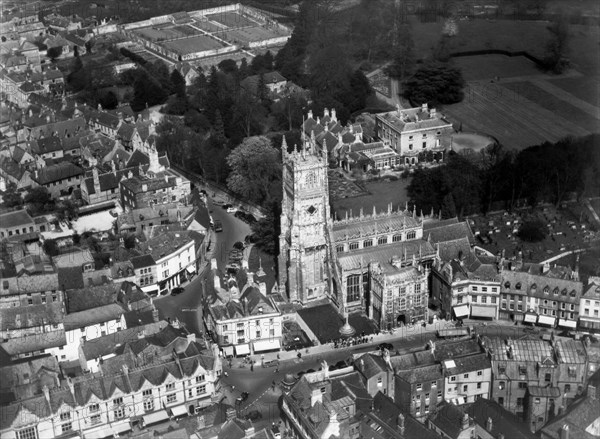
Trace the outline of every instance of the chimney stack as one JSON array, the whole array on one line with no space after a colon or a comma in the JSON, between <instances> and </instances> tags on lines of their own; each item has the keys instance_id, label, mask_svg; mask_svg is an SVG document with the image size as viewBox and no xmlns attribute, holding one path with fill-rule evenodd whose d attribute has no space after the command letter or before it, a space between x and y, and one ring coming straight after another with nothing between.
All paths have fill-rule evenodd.
<instances>
[{"instance_id":1,"label":"chimney stack","mask_svg":"<svg viewBox=\"0 0 600 439\"><path fill-rule=\"evenodd\" d=\"M569 425L565 424L564 423L560 430L560 439L569 439Z\"/></svg>"},{"instance_id":2,"label":"chimney stack","mask_svg":"<svg viewBox=\"0 0 600 439\"><path fill-rule=\"evenodd\" d=\"M491 432L493 428L493 422L491 417L488 417L486 421L486 430L489 432Z\"/></svg>"},{"instance_id":3,"label":"chimney stack","mask_svg":"<svg viewBox=\"0 0 600 439\"><path fill-rule=\"evenodd\" d=\"M397 425L399 432L400 430L401 435L403 435L405 430L405 418L403 414L401 413L399 413L397 417Z\"/></svg>"},{"instance_id":4,"label":"chimney stack","mask_svg":"<svg viewBox=\"0 0 600 439\"><path fill-rule=\"evenodd\" d=\"M462 425L461 425L463 430L467 429L468 428L470 424L469 416L466 412L463 416L462 421Z\"/></svg>"},{"instance_id":5,"label":"chimney stack","mask_svg":"<svg viewBox=\"0 0 600 439\"><path fill-rule=\"evenodd\" d=\"M236 410L233 408L227 408L226 413L226 419L229 420L236 418Z\"/></svg>"}]
</instances>

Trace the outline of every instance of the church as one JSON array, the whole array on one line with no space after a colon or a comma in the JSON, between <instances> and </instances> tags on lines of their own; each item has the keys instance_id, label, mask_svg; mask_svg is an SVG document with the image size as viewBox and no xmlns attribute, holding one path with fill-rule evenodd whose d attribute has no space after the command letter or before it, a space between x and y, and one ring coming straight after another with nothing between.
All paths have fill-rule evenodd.
<instances>
[{"instance_id":1,"label":"church","mask_svg":"<svg viewBox=\"0 0 600 439\"><path fill-rule=\"evenodd\" d=\"M289 152L285 137L282 144L283 184L279 264L279 285L285 288L289 301L307 306L314 302L329 299L343 315L356 312L364 313L383 329L428 319L429 281L430 269L439 256L437 244L445 239L440 227L457 225L457 219L450 222L440 221L431 214L425 216L415 208L393 209L391 203L385 211L378 211L373 207L369 213L362 209L358 215L336 220L331 215L329 198L328 171L329 165L327 139L315 137L315 125L323 125L329 128L317 130L326 136L341 125L327 113L317 122L305 123L300 146ZM433 241L426 231L436 228L437 240ZM462 223L461 231L468 235L468 226ZM310 133L306 132L307 125L311 127Z\"/></svg>"}]
</instances>

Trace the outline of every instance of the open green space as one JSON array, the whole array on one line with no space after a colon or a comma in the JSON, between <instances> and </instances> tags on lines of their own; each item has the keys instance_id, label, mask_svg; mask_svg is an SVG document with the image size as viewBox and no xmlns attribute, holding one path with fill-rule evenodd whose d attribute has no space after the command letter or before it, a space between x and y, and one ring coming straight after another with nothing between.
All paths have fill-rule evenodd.
<instances>
[{"instance_id":1,"label":"open green space","mask_svg":"<svg viewBox=\"0 0 600 439\"><path fill-rule=\"evenodd\" d=\"M454 57L453 62L462 70L463 78L467 81L472 81L485 80L496 77L503 78L521 76L538 75L542 73L534 62L523 56L518 56L512 57L504 55L480 55L476 56Z\"/></svg>"},{"instance_id":2,"label":"open green space","mask_svg":"<svg viewBox=\"0 0 600 439\"><path fill-rule=\"evenodd\" d=\"M249 26L253 26L257 24L255 21L248 18L235 12L224 12L208 15L206 17L211 20L222 24L232 29Z\"/></svg>"},{"instance_id":3,"label":"open green space","mask_svg":"<svg viewBox=\"0 0 600 439\"><path fill-rule=\"evenodd\" d=\"M589 76L587 77L579 77L575 78L571 77L554 79L552 78L548 78L550 83L566 91L574 96L595 106L600 107L600 76Z\"/></svg>"},{"instance_id":4,"label":"open green space","mask_svg":"<svg viewBox=\"0 0 600 439\"><path fill-rule=\"evenodd\" d=\"M586 112L544 90L529 81L517 82L506 83L502 85L518 95L526 98L556 115L570 121L591 132L597 131L599 120L593 117Z\"/></svg>"},{"instance_id":5,"label":"open green space","mask_svg":"<svg viewBox=\"0 0 600 439\"><path fill-rule=\"evenodd\" d=\"M576 120L566 119L548 109L510 89L496 83L478 84L470 83L465 92L465 97L462 102L444 107L442 112L456 125L462 124L463 131L471 131L490 135L496 138L507 149L522 149L545 142L555 142L569 135L576 136L583 136L589 134L588 130L580 126Z\"/></svg>"},{"instance_id":6,"label":"open green space","mask_svg":"<svg viewBox=\"0 0 600 439\"><path fill-rule=\"evenodd\" d=\"M384 179L375 181L361 182L361 186L368 192L364 195L333 200L333 205L335 212L339 218L344 218L347 212L352 211L352 215L358 215L362 207L365 214L371 214L374 205L379 213L380 212L387 210L389 203L392 203L394 209L404 206L408 200L406 189L410 182L410 178L406 179L399 179L396 181L387 181Z\"/></svg>"},{"instance_id":7,"label":"open green space","mask_svg":"<svg viewBox=\"0 0 600 439\"><path fill-rule=\"evenodd\" d=\"M165 47L175 51L182 55L216 49L223 47L222 43L209 37L200 35L192 37L170 41L163 43Z\"/></svg>"}]
</instances>

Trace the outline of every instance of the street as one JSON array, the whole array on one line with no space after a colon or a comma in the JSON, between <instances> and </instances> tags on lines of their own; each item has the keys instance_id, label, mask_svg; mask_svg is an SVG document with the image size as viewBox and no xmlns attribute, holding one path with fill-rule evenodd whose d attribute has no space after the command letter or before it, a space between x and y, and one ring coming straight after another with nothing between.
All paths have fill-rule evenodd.
<instances>
[{"instance_id":1,"label":"street","mask_svg":"<svg viewBox=\"0 0 600 439\"><path fill-rule=\"evenodd\" d=\"M160 317L164 319L177 317L186 327L191 332L195 332L198 336L204 332L202 309L202 282L209 268L209 266L201 272L184 288L184 292L176 296L163 296L155 299L155 305L159 311ZM214 204L209 197L208 208L214 221L221 221L223 226L223 232L216 233L212 232L215 238L210 252L217 261L219 269L223 272L228 261L228 256L235 242L244 240L245 236L251 233L249 225L228 213L221 206Z\"/></svg>"}]
</instances>

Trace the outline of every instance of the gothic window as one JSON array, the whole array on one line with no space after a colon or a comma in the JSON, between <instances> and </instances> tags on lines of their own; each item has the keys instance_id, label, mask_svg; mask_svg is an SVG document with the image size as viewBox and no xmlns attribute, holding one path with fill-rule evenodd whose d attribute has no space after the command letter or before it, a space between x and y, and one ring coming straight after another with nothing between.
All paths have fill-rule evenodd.
<instances>
[{"instance_id":1,"label":"gothic window","mask_svg":"<svg viewBox=\"0 0 600 439\"><path fill-rule=\"evenodd\" d=\"M373 242L372 239L367 240L363 241L363 248L365 248L373 246Z\"/></svg>"},{"instance_id":2,"label":"gothic window","mask_svg":"<svg viewBox=\"0 0 600 439\"><path fill-rule=\"evenodd\" d=\"M306 177L306 185L307 187L311 187L316 185L316 176L314 172L309 172Z\"/></svg>"},{"instance_id":3,"label":"gothic window","mask_svg":"<svg viewBox=\"0 0 600 439\"><path fill-rule=\"evenodd\" d=\"M341 245L337 245L336 248L336 252L339 253L343 253L344 251L344 246L342 243Z\"/></svg>"},{"instance_id":4,"label":"gothic window","mask_svg":"<svg viewBox=\"0 0 600 439\"><path fill-rule=\"evenodd\" d=\"M351 275L347 277L347 302L354 302L360 300L360 291L361 275Z\"/></svg>"},{"instance_id":5,"label":"gothic window","mask_svg":"<svg viewBox=\"0 0 600 439\"><path fill-rule=\"evenodd\" d=\"M388 240L388 237L386 236L380 236L378 239L378 245L380 245L387 244Z\"/></svg>"},{"instance_id":6,"label":"gothic window","mask_svg":"<svg viewBox=\"0 0 600 439\"><path fill-rule=\"evenodd\" d=\"M406 308L406 300L405 298L401 298L399 304L399 309L401 310L405 310Z\"/></svg>"},{"instance_id":7,"label":"gothic window","mask_svg":"<svg viewBox=\"0 0 600 439\"><path fill-rule=\"evenodd\" d=\"M357 242L350 242L349 247L350 250L355 250L359 248L359 243Z\"/></svg>"},{"instance_id":8,"label":"gothic window","mask_svg":"<svg viewBox=\"0 0 600 439\"><path fill-rule=\"evenodd\" d=\"M408 240L415 239L416 237L416 233L415 231L411 231L407 233L407 235L406 239Z\"/></svg>"},{"instance_id":9,"label":"gothic window","mask_svg":"<svg viewBox=\"0 0 600 439\"><path fill-rule=\"evenodd\" d=\"M400 234L396 234L398 235L393 235L393 239L392 240L393 242L397 242L402 241L402 235Z\"/></svg>"},{"instance_id":10,"label":"gothic window","mask_svg":"<svg viewBox=\"0 0 600 439\"><path fill-rule=\"evenodd\" d=\"M420 294L421 292L421 284L417 284L419 283L415 284L415 290L414 288L415 294Z\"/></svg>"},{"instance_id":11,"label":"gothic window","mask_svg":"<svg viewBox=\"0 0 600 439\"><path fill-rule=\"evenodd\" d=\"M419 295L415 295L413 301L413 305L416 307L420 307L421 305L421 296Z\"/></svg>"}]
</instances>

